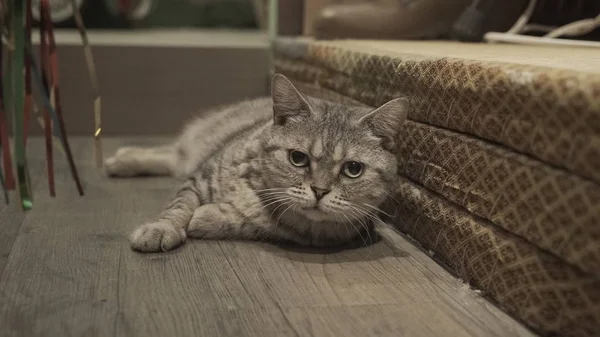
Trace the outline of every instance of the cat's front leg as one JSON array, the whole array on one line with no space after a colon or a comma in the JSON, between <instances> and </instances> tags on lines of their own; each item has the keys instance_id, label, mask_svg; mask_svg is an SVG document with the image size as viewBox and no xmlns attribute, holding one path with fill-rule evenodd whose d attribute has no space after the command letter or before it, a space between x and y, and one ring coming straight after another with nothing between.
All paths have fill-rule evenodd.
<instances>
[{"instance_id":1,"label":"cat's front leg","mask_svg":"<svg viewBox=\"0 0 600 337\"><path fill-rule=\"evenodd\" d=\"M201 206L194 213L187 230L188 237L196 239L215 240L240 240L263 241L282 241L293 242L302 245L309 245L311 241L291 230L283 226L277 226L268 212L257 214L254 212L244 215L238 207L228 203L215 203Z\"/></svg>"},{"instance_id":2,"label":"cat's front leg","mask_svg":"<svg viewBox=\"0 0 600 337\"><path fill-rule=\"evenodd\" d=\"M186 181L177 193L174 200L167 207L154 222L147 223L137 228L131 235L131 247L135 250L142 252L150 252L169 251L183 244L186 238L186 230L195 211L202 203L207 187L205 181L192 177Z\"/></svg>"},{"instance_id":3,"label":"cat's front leg","mask_svg":"<svg viewBox=\"0 0 600 337\"><path fill-rule=\"evenodd\" d=\"M192 238L198 239L217 240L229 239L252 240L256 240L270 235L270 230L268 224L264 225L258 225L253 223L231 204L227 203L214 203L204 205L195 210L194 214L187 229L187 235Z\"/></svg>"}]
</instances>

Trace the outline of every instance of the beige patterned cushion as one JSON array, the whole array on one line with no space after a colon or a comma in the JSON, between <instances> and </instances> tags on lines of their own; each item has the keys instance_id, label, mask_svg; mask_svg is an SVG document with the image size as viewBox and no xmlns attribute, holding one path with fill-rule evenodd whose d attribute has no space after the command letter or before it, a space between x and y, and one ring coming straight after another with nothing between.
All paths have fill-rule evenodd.
<instances>
[{"instance_id":1,"label":"beige patterned cushion","mask_svg":"<svg viewBox=\"0 0 600 337\"><path fill-rule=\"evenodd\" d=\"M571 336L596 336L600 328L600 158L598 141L600 133L600 81L584 72L548 70L539 67L448 59L436 60L412 56L368 54L304 40L282 40L276 48L276 69L291 77L306 94L344 103L376 106L393 97L406 95L411 98L414 108L406 125L398 152L400 177L395 201L390 204L396 226L456 270L457 274L477 285L502 307L542 334ZM515 83L514 79L526 74L532 81Z\"/></svg>"}]
</instances>

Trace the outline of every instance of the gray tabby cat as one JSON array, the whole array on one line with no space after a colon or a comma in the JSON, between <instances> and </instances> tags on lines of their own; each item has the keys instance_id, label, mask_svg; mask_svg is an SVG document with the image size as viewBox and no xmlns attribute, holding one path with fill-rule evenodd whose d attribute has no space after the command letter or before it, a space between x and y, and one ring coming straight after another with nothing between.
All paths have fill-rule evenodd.
<instances>
[{"instance_id":1,"label":"gray tabby cat","mask_svg":"<svg viewBox=\"0 0 600 337\"><path fill-rule=\"evenodd\" d=\"M169 251L184 243L187 237L201 239L282 240L302 245L323 246L344 244L370 232L380 204L387 198L396 178L397 164L393 151L408 110L407 99L395 99L375 110L341 105L303 96L284 75L275 75L272 84L272 97L243 102L211 113L190 123L174 144L155 148L124 147L118 150L114 156L106 161L106 172L113 176L158 175L189 176L174 199L156 219L137 228L131 236L132 248L142 252Z\"/></svg>"}]
</instances>

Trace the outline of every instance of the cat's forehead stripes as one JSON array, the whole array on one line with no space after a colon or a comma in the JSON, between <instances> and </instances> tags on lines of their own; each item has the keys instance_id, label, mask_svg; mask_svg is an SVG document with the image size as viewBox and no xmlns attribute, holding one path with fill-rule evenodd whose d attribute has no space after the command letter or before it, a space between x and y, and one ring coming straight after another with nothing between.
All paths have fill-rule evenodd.
<instances>
[{"instance_id":1,"label":"cat's forehead stripes","mask_svg":"<svg viewBox=\"0 0 600 337\"><path fill-rule=\"evenodd\" d=\"M338 162L342 160L344 158L345 150L343 145L342 142L339 142L335 145L332 156L333 161Z\"/></svg>"},{"instance_id":2,"label":"cat's forehead stripes","mask_svg":"<svg viewBox=\"0 0 600 337\"><path fill-rule=\"evenodd\" d=\"M323 156L319 158L319 162L317 166L316 162L313 168L314 171L318 165L321 170L330 172L333 176L337 176L341 169L344 163L347 152L346 145L342 140L336 138L336 142L326 143L323 153Z\"/></svg>"},{"instance_id":3,"label":"cat's forehead stripes","mask_svg":"<svg viewBox=\"0 0 600 337\"><path fill-rule=\"evenodd\" d=\"M331 174L334 175L334 176L339 174L341 170L343 164L338 162L339 163L337 163L331 167Z\"/></svg>"},{"instance_id":4,"label":"cat's forehead stripes","mask_svg":"<svg viewBox=\"0 0 600 337\"><path fill-rule=\"evenodd\" d=\"M321 158L323 154L324 151L322 138L320 137L316 137L311 147L310 151L312 155L313 156L317 158Z\"/></svg>"},{"instance_id":5,"label":"cat's forehead stripes","mask_svg":"<svg viewBox=\"0 0 600 337\"><path fill-rule=\"evenodd\" d=\"M343 159L345 155L346 151L345 145L339 137L334 137L325 133L323 133L320 137L316 137L312 144L310 148L310 152L311 156L318 160L331 161L335 163Z\"/></svg>"},{"instance_id":6,"label":"cat's forehead stripes","mask_svg":"<svg viewBox=\"0 0 600 337\"><path fill-rule=\"evenodd\" d=\"M361 154L357 149L353 148L349 148L347 152L345 154L345 159L348 160L357 160L360 158Z\"/></svg>"}]
</instances>

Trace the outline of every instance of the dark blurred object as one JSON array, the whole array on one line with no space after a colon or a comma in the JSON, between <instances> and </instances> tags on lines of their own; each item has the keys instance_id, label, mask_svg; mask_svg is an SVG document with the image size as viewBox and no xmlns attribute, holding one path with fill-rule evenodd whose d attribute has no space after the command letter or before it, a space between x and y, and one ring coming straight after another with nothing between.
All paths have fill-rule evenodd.
<instances>
[{"instance_id":1,"label":"dark blurred object","mask_svg":"<svg viewBox=\"0 0 600 337\"><path fill-rule=\"evenodd\" d=\"M257 20L251 0L165 0L158 1L157 6L153 13L142 25L152 27L198 27L209 28L216 27L239 28L258 28Z\"/></svg>"},{"instance_id":2,"label":"dark blurred object","mask_svg":"<svg viewBox=\"0 0 600 337\"><path fill-rule=\"evenodd\" d=\"M547 26L558 27L577 21L595 17L600 15L600 0L538 0L537 5L531 17L530 24ZM571 36L570 39L574 39L600 41L600 29L595 29L594 31L580 36ZM543 35L543 32L530 33L537 36Z\"/></svg>"},{"instance_id":3,"label":"dark blurred object","mask_svg":"<svg viewBox=\"0 0 600 337\"><path fill-rule=\"evenodd\" d=\"M146 18L152 11L157 0L76 0L75 2L85 21L87 26L91 28L123 28L129 26L129 21L125 15L131 13L140 19ZM50 0L49 2L51 9L51 19L55 27L68 28L73 28L76 26L72 7L71 0ZM34 21L34 25L39 27L39 6L40 0L32 0L32 9ZM120 9L125 9L130 13L122 13Z\"/></svg>"},{"instance_id":4,"label":"dark blurred object","mask_svg":"<svg viewBox=\"0 0 600 337\"><path fill-rule=\"evenodd\" d=\"M451 36L456 39L468 42L477 42L482 41L485 33L491 31L495 31L504 32L511 28L527 6L528 0L513 0L509 1L503 0L475 0L461 15L452 27Z\"/></svg>"},{"instance_id":5,"label":"dark blurred object","mask_svg":"<svg viewBox=\"0 0 600 337\"><path fill-rule=\"evenodd\" d=\"M583 19L594 17L600 13L600 1L596 0L538 0L534 11L531 18L531 23L548 26L560 26Z\"/></svg>"},{"instance_id":6,"label":"dark blurred object","mask_svg":"<svg viewBox=\"0 0 600 337\"><path fill-rule=\"evenodd\" d=\"M524 33L535 36L541 36L561 26L581 20L595 17L600 14L600 1L596 0L541 0L534 2L527 0L516 0L512 1L498 0L475 0L472 5L467 8L453 26L452 36L461 41L476 42L482 41L486 32L506 32L517 33L518 28L513 26L528 6L532 6L532 12L526 23L529 29L525 29ZM588 40L598 40L600 36L600 31L597 29L589 33L579 36L568 38ZM491 24L494 20L505 15L506 20L500 24ZM511 9L505 12L510 14L498 15L499 8L508 9L512 5Z\"/></svg>"},{"instance_id":7,"label":"dark blurred object","mask_svg":"<svg viewBox=\"0 0 600 337\"><path fill-rule=\"evenodd\" d=\"M259 29L266 30L268 29L269 4L269 0L251 0L254 8L255 15Z\"/></svg>"},{"instance_id":8,"label":"dark blurred object","mask_svg":"<svg viewBox=\"0 0 600 337\"><path fill-rule=\"evenodd\" d=\"M50 0L49 3L50 7L51 19L55 27L75 27L75 23L73 10L71 0ZM108 16L109 14L106 10L104 0L97 1L83 0L76 0L75 3L80 12L84 13L89 12L97 13L98 16ZM40 0L32 0L32 9L33 25L39 28L40 20Z\"/></svg>"},{"instance_id":9,"label":"dark blurred object","mask_svg":"<svg viewBox=\"0 0 600 337\"><path fill-rule=\"evenodd\" d=\"M289 36L302 35L303 29L304 7L308 0L279 0L277 10L277 34L280 36ZM269 29L269 0L252 0L252 2L258 23L259 28L265 31Z\"/></svg>"},{"instance_id":10,"label":"dark blurred object","mask_svg":"<svg viewBox=\"0 0 600 337\"><path fill-rule=\"evenodd\" d=\"M304 0L279 0L278 11L278 35L283 36L298 35L302 35L303 26Z\"/></svg>"},{"instance_id":11,"label":"dark blurred object","mask_svg":"<svg viewBox=\"0 0 600 337\"><path fill-rule=\"evenodd\" d=\"M257 21L251 0L101 0L76 0L80 6L80 10L88 28L120 28L143 27L219 27L242 28L257 28ZM50 0L53 13L53 20L56 27L75 27L70 0ZM39 0L33 0L34 9L38 7Z\"/></svg>"},{"instance_id":12,"label":"dark blurred object","mask_svg":"<svg viewBox=\"0 0 600 337\"><path fill-rule=\"evenodd\" d=\"M363 39L417 39L438 38L447 35L454 22L469 4L472 0L380 0L355 4L332 5L323 9L313 23L315 37L319 39L336 39L340 38Z\"/></svg>"},{"instance_id":13,"label":"dark blurred object","mask_svg":"<svg viewBox=\"0 0 600 337\"><path fill-rule=\"evenodd\" d=\"M433 0L364 0L359 3L331 5L323 8L313 23L315 37L321 39L411 39L451 38L471 42L481 42L487 32L506 32L541 36L561 26L577 21L596 17L600 12L600 0L510 0L447 0L443 1ZM589 33L571 39L599 40L600 29L595 29ZM523 31L523 14L529 7L526 26Z\"/></svg>"}]
</instances>

